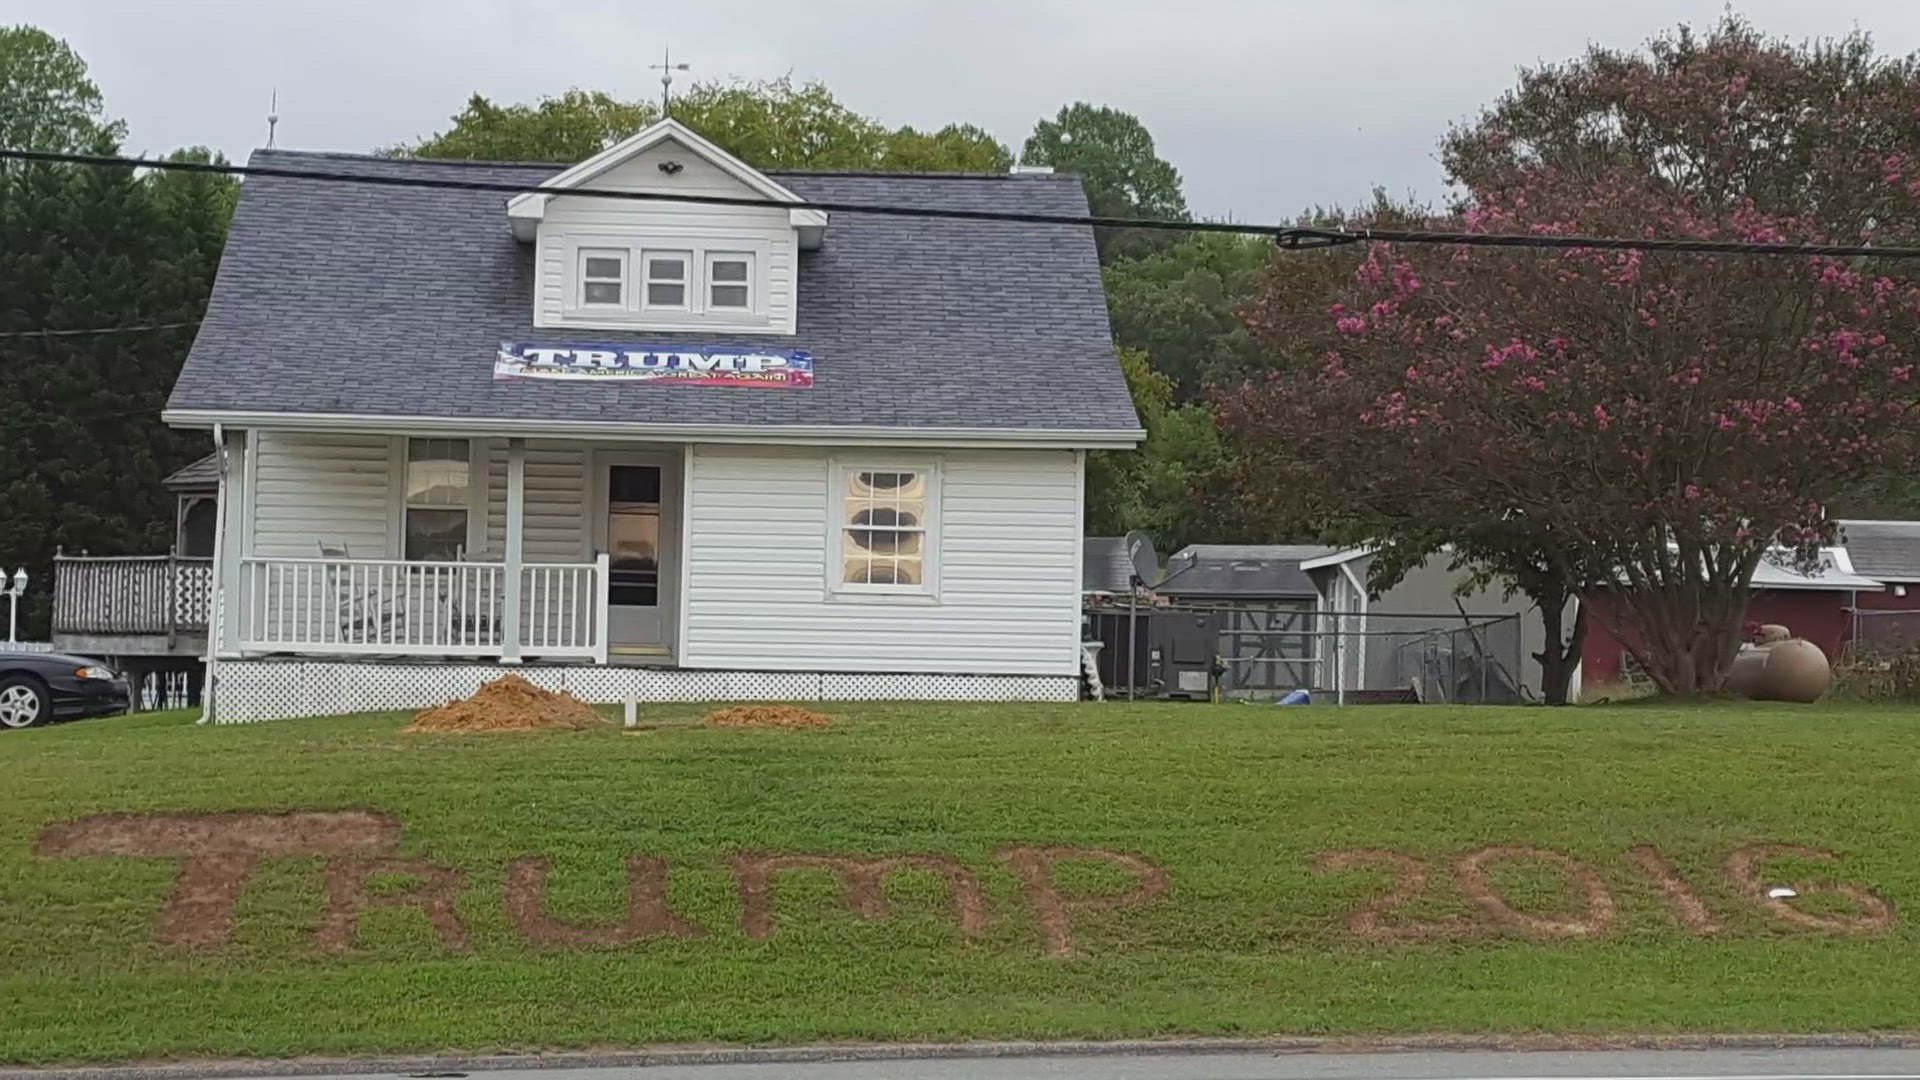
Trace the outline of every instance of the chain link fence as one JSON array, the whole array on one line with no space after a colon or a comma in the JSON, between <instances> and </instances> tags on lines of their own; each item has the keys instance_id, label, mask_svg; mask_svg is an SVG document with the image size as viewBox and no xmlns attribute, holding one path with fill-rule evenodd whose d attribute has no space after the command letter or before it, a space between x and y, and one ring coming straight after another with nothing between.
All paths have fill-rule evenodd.
<instances>
[{"instance_id":1,"label":"chain link fence","mask_svg":"<svg viewBox=\"0 0 1920 1080\"><path fill-rule=\"evenodd\" d=\"M1528 696L1522 672L1521 616L1318 611L1309 603L1229 604L1129 604L1122 602L1088 608L1089 639L1100 642L1095 660L1102 688L1108 696L1274 700L1303 689L1317 700L1346 704L1371 702L1518 703Z\"/></svg>"}]
</instances>

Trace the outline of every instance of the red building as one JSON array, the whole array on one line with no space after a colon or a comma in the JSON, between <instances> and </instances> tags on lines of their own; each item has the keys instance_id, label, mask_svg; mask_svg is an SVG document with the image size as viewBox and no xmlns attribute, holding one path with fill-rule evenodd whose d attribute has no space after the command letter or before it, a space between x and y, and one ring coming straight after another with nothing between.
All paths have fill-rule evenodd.
<instances>
[{"instance_id":1,"label":"red building","mask_svg":"<svg viewBox=\"0 0 1920 1080\"><path fill-rule=\"evenodd\" d=\"M1856 610L1893 592L1880 578L1860 572L1845 547L1826 548L1820 568L1809 575L1764 562L1756 571L1748 611L1749 622L1785 625L1794 635L1814 642L1830 657L1837 657L1854 637ZM1580 686L1589 688L1618 684L1627 662L1627 650L1610 630L1609 598L1599 597L1583 602L1580 617L1586 621L1587 631L1580 673ZM1913 523L1916 568L1920 570L1920 523ZM1912 614L1914 628L1920 631L1920 603ZM1920 590L1920 573L1914 574L1914 584Z\"/></svg>"},{"instance_id":2,"label":"red building","mask_svg":"<svg viewBox=\"0 0 1920 1080\"><path fill-rule=\"evenodd\" d=\"M1840 540L1855 572L1883 583L1878 590L1862 589L1857 593L1853 635L1864 642L1920 638L1920 521L1842 520Z\"/></svg>"}]
</instances>

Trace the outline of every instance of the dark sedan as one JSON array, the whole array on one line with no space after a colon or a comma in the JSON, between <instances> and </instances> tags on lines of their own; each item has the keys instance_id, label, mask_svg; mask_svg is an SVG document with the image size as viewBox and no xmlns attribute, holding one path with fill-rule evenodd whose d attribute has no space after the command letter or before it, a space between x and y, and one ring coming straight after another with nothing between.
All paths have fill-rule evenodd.
<instances>
[{"instance_id":1,"label":"dark sedan","mask_svg":"<svg viewBox=\"0 0 1920 1080\"><path fill-rule=\"evenodd\" d=\"M0 645L0 729L26 728L55 719L70 719L118 714L128 711L130 702L129 686L124 676L95 660L67 654L7 652Z\"/></svg>"}]
</instances>

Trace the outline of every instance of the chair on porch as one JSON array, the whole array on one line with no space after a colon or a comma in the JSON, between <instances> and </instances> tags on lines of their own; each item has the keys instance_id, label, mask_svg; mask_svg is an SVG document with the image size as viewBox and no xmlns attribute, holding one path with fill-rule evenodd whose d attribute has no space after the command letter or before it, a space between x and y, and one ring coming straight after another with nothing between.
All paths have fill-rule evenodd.
<instances>
[{"instance_id":1,"label":"chair on porch","mask_svg":"<svg viewBox=\"0 0 1920 1080\"><path fill-rule=\"evenodd\" d=\"M466 641L490 641L496 628L496 618L492 611L492 597L476 591L463 595L460 590L444 598L449 626L456 637ZM462 544L456 551L454 562L478 565L491 564L484 556L470 553Z\"/></svg>"},{"instance_id":2,"label":"chair on porch","mask_svg":"<svg viewBox=\"0 0 1920 1080\"><path fill-rule=\"evenodd\" d=\"M327 565L326 572L330 588L335 598L336 621L340 641L364 641L371 637L381 641L392 638L394 629L404 616L394 608L392 600L379 586L356 582L351 571L337 565ZM331 562L352 560L346 543L315 540L319 557Z\"/></svg>"}]
</instances>

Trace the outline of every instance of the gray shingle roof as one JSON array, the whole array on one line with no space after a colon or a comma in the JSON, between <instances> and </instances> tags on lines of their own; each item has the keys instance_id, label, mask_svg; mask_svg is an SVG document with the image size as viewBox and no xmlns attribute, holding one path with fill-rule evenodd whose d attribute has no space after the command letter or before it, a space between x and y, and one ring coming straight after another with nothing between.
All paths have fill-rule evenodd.
<instances>
[{"instance_id":1,"label":"gray shingle roof","mask_svg":"<svg viewBox=\"0 0 1920 1080\"><path fill-rule=\"evenodd\" d=\"M1889 521L1841 520L1840 524L1840 543L1845 547L1855 573L1882 581L1912 582L1920 581L1920 521Z\"/></svg>"},{"instance_id":2,"label":"gray shingle roof","mask_svg":"<svg viewBox=\"0 0 1920 1080\"><path fill-rule=\"evenodd\" d=\"M218 452L215 451L183 467L165 478L162 482L167 489L177 492L217 489L219 481Z\"/></svg>"},{"instance_id":3,"label":"gray shingle roof","mask_svg":"<svg viewBox=\"0 0 1920 1080\"><path fill-rule=\"evenodd\" d=\"M1169 560L1160 592L1174 596L1223 598L1258 598L1313 597L1317 591L1309 576L1300 569L1300 562L1333 553L1338 549L1320 545L1222 545L1194 544L1182 549Z\"/></svg>"},{"instance_id":4,"label":"gray shingle roof","mask_svg":"<svg viewBox=\"0 0 1920 1080\"><path fill-rule=\"evenodd\" d=\"M834 213L821 250L801 252L797 336L536 330L531 324L532 247L511 238L502 194L371 186L257 176L245 182L207 315L169 401L169 409L669 423L1132 431L1139 425L1113 350L1092 233L1086 228ZM816 357L816 384L811 390L493 381L490 365L501 341L554 340L754 346L806 349ZM1083 215L1088 207L1078 180L1065 177L824 176L794 173L777 178L804 198L826 201ZM490 165L258 150L255 165L532 184L555 174L554 166Z\"/></svg>"}]
</instances>

